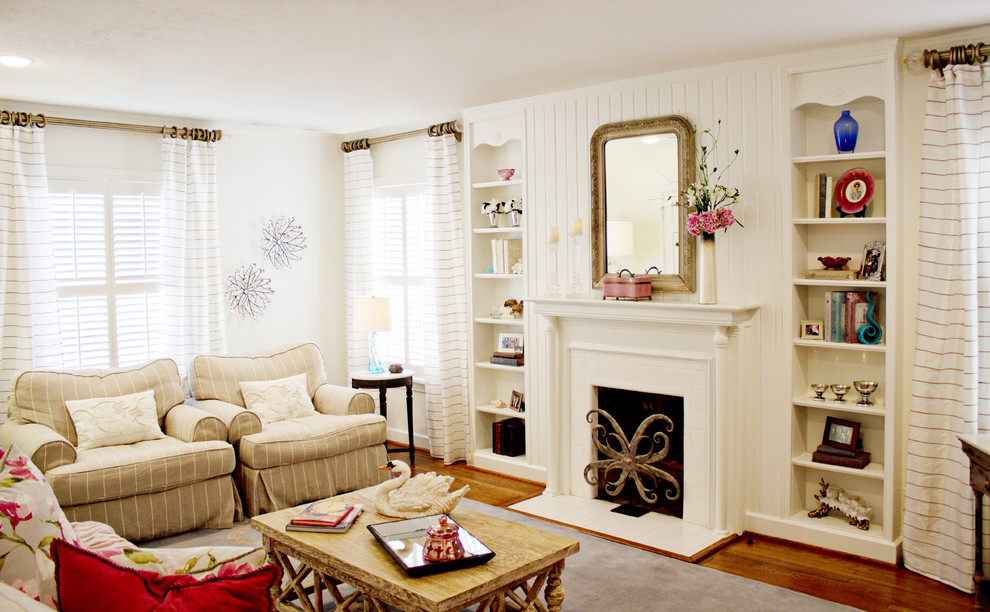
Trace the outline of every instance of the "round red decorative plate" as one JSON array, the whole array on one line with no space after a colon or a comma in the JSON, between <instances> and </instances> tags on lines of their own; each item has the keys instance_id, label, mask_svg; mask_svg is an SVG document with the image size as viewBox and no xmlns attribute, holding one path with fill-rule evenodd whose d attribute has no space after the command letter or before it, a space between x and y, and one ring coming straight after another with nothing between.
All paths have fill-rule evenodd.
<instances>
[{"instance_id":1,"label":"round red decorative plate","mask_svg":"<svg viewBox=\"0 0 990 612\"><path fill-rule=\"evenodd\" d=\"M865 208L871 201L874 194L875 184L873 176L864 168L853 168L844 173L836 183L833 196L838 210L845 214L862 216Z\"/></svg>"}]
</instances>

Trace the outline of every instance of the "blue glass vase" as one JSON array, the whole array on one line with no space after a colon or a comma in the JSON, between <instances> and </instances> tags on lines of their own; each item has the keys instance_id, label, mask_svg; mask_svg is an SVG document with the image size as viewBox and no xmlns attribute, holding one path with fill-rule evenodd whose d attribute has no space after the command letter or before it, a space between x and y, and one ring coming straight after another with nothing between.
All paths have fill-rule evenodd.
<instances>
[{"instance_id":1,"label":"blue glass vase","mask_svg":"<svg viewBox=\"0 0 990 612\"><path fill-rule=\"evenodd\" d=\"M858 133L858 122L850 116L850 111L843 110L841 116L834 124L834 133L837 149L839 153L852 153L855 149Z\"/></svg>"}]
</instances>

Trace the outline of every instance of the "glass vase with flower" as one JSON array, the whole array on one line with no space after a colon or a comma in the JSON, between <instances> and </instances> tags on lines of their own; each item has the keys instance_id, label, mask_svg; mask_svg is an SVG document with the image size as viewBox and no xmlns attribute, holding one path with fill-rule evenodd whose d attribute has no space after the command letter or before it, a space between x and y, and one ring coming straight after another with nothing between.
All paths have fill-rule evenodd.
<instances>
[{"instance_id":1,"label":"glass vase with flower","mask_svg":"<svg viewBox=\"0 0 990 612\"><path fill-rule=\"evenodd\" d=\"M714 158L721 128L720 119L715 132L708 128L699 135L696 128L694 132L696 147L699 158L697 180L680 193L679 204L690 210L686 222L687 229L692 235L700 237L701 243L698 253L698 282L699 304L717 304L717 290L715 264L715 232L720 229L724 231L733 225L743 226L735 216L730 206L737 203L740 193L738 189L721 185L723 175L738 157L740 150L735 148L728 164L721 169L712 164L718 162ZM701 143L704 137L711 141L709 145Z\"/></svg>"}]
</instances>

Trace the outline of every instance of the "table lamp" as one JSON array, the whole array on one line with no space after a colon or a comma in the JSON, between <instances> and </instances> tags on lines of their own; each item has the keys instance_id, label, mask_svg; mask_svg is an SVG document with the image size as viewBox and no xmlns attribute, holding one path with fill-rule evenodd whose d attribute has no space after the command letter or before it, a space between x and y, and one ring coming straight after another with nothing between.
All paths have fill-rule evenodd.
<instances>
[{"instance_id":1,"label":"table lamp","mask_svg":"<svg viewBox=\"0 0 990 612\"><path fill-rule=\"evenodd\" d=\"M377 347L377 331L389 331L391 327L390 299L386 297L362 296L355 298L355 315L354 320L355 330L359 332L368 332L369 351L369 358L366 373L381 373L385 372Z\"/></svg>"}]
</instances>

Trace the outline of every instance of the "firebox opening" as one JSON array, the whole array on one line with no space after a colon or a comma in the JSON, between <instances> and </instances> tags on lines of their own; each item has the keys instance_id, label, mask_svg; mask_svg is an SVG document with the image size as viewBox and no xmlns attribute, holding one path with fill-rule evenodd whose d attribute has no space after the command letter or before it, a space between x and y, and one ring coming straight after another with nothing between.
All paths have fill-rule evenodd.
<instances>
[{"instance_id":1,"label":"firebox opening","mask_svg":"<svg viewBox=\"0 0 990 612\"><path fill-rule=\"evenodd\" d=\"M621 504L614 511L632 516L638 516L653 511L683 519L684 481L684 397L604 387L597 387L597 409L589 412L588 418L592 425L592 439L597 452L597 460L586 467L585 476L589 483L597 485L597 497Z\"/></svg>"}]
</instances>

